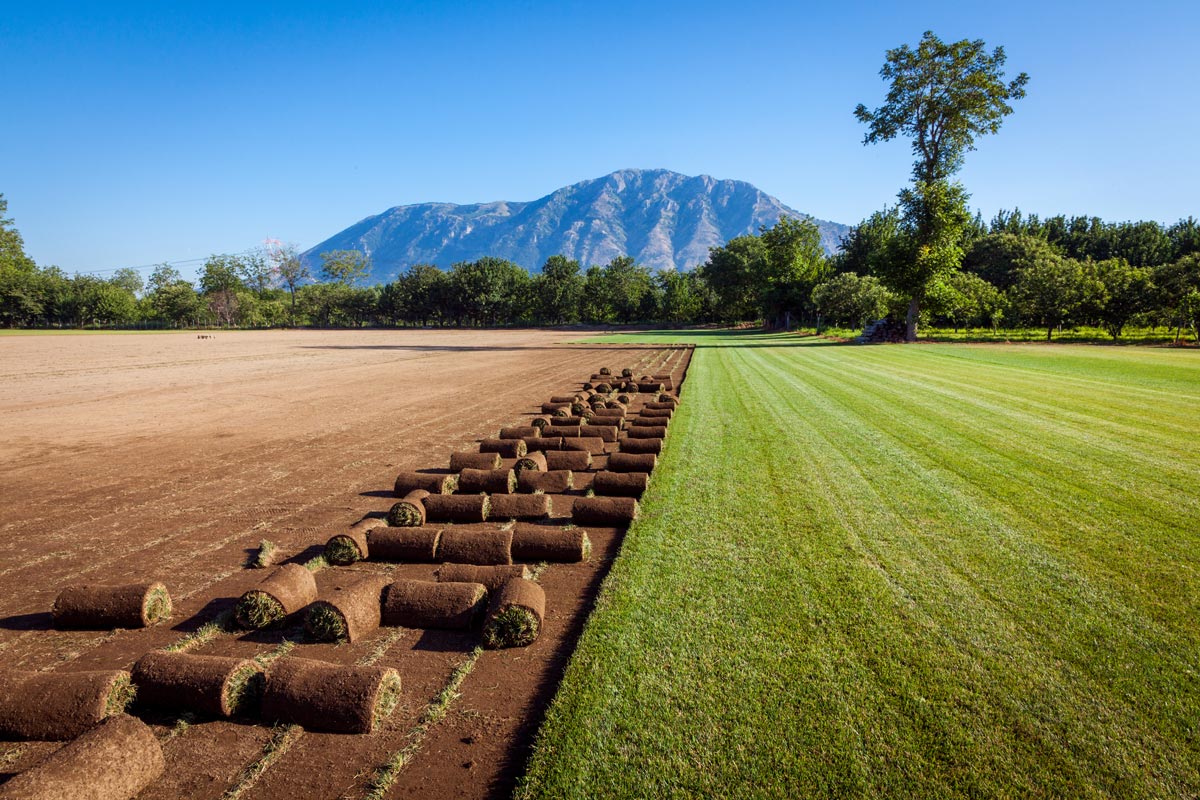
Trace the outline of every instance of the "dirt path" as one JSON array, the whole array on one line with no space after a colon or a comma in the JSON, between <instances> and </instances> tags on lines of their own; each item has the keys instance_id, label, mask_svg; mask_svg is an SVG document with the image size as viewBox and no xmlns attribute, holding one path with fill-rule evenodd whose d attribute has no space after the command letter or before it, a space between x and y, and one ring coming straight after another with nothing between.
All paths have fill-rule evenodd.
<instances>
[{"instance_id":1,"label":"dirt path","mask_svg":"<svg viewBox=\"0 0 1200 800\"><path fill-rule=\"evenodd\" d=\"M219 613L262 574L245 568L247 557L264 537L297 557L363 514L388 507L387 490L397 470L445 466L449 454L528 416L550 395L572 388L601 365L637 365L683 377L688 351L559 345L571 334L532 331L226 333L205 341L188 334L134 336L14 337L0 343L0 628L0 664L29 669L125 668L146 650L172 643ZM553 565L540 577L550 599L545 631L533 647L481 655L444 722L416 732L421 714L475 647L473 635L387 630L353 646L300 645L304 655L345 664L370 660L398 668L404 680L404 702L383 728L370 736L296 735L242 797L361 797L374 770L406 746L414 754L387 796L486 797L507 795L620 538L617 531L593 530L596 557L582 565ZM166 741L168 774L143 797L223 797L273 737L270 727L205 721ZM119 582L151 578L166 579L177 605L175 626L117 633L61 632L48 629L48 610L59 587L75 581ZM280 645L286 633L219 637L196 652L261 655ZM6 774L25 768L54 744L0 745ZM430 578L432 567L368 565L359 567ZM175 720L154 722L165 740Z\"/></svg>"}]
</instances>

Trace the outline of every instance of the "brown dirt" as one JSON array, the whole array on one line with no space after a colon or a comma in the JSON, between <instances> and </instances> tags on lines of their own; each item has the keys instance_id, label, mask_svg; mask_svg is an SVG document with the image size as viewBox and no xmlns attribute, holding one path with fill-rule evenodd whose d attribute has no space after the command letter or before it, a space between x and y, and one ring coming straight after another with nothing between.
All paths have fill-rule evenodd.
<instances>
[{"instance_id":1,"label":"brown dirt","mask_svg":"<svg viewBox=\"0 0 1200 800\"><path fill-rule=\"evenodd\" d=\"M263 538L276 542L283 561L301 561L320 553L325 540L367 513L387 511L398 471L444 468L451 452L471 449L504 426L525 424L550 395L575 389L598 365L633 366L635 374L671 372L678 384L686 367L686 350L558 345L574 333L522 331L226 332L204 341L190 334L9 337L0 366L0 509L0 658L7 667L34 670L127 669L142 653L177 641L230 607L264 575L246 566ZM443 722L432 727L388 797L500 797L510 792L603 576L619 547L619 530L588 527L594 555L587 563L550 565L539 579L548 596L543 631L532 647L483 653ZM477 632L384 629L351 644L298 644L289 655L348 665L368 663L398 669L404 683L401 705L373 734L357 736L305 732L242 796L248 798L361 797L373 770L406 744L421 713L480 640ZM163 742L168 769L139 798L221 797L261 754L273 731L264 725L202 719L172 738L173 718L139 710ZM166 582L176 606L170 623L138 630L62 631L51 629L49 612L59 588L72 583L157 580ZM220 636L190 652L241 657L263 656L302 634L294 628ZM363 563L316 573L322 592L356 569L401 578L434 579L436 565ZM4 775L25 769L62 745L0 742ZM583 495L593 473L577 473L572 495ZM591 470L603 469L608 456L596 455Z\"/></svg>"}]
</instances>

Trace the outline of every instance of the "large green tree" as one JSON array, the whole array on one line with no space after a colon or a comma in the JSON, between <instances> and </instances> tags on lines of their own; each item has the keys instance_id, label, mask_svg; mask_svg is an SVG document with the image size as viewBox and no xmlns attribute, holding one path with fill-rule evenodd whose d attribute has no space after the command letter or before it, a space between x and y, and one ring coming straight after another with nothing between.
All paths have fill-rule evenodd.
<instances>
[{"instance_id":1,"label":"large green tree","mask_svg":"<svg viewBox=\"0 0 1200 800\"><path fill-rule=\"evenodd\" d=\"M974 149L976 137L998 132L1004 117L1012 112L1011 101L1024 97L1028 76L1023 72L1012 81L1004 81L1005 54L1002 46L988 52L982 39L946 43L927 30L915 49L906 44L888 51L880 75L891 84L884 104L872 111L860 103L854 115L869 128L863 144L885 142L900 136L909 137L916 160L913 171L914 185L901 205L908 205L916 237L909 256L920 261L909 270L898 268L902 280L883 281L909 298L906 339L915 341L921 300L928 283L948 269L956 269L955 250L961 255L961 246L947 246L949 198L961 189L950 186L950 178L961 168L966 151ZM959 239L970 217L957 233ZM911 207L924 204L925 209Z\"/></svg>"},{"instance_id":2,"label":"large green tree","mask_svg":"<svg viewBox=\"0 0 1200 800\"><path fill-rule=\"evenodd\" d=\"M534 284L537 307L537 316L540 321L553 324L571 323L579 319L581 299L585 281L578 261L569 259L562 255L553 255L548 258Z\"/></svg>"},{"instance_id":3,"label":"large green tree","mask_svg":"<svg viewBox=\"0 0 1200 800\"><path fill-rule=\"evenodd\" d=\"M365 252L357 250L335 250L319 254L322 261L321 272L327 280L347 286L353 286L364 280L369 275L371 268L371 259Z\"/></svg>"}]
</instances>

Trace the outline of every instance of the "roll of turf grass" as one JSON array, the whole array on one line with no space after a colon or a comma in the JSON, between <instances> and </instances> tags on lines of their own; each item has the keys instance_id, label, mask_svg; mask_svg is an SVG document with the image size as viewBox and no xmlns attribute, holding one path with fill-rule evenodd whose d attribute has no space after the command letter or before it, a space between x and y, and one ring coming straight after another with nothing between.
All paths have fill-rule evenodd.
<instances>
[{"instance_id":1,"label":"roll of turf grass","mask_svg":"<svg viewBox=\"0 0 1200 800\"><path fill-rule=\"evenodd\" d=\"M235 620L241 627L249 629L261 629L280 622L290 615L302 610L317 598L317 587L312 573L306 568L297 564L287 564L280 567L253 589L247 591L240 598L235 608Z\"/></svg>"},{"instance_id":2,"label":"roll of turf grass","mask_svg":"<svg viewBox=\"0 0 1200 800\"><path fill-rule=\"evenodd\" d=\"M519 458L527 453L527 445L523 439L485 439L481 441L479 449L481 453L497 453L504 458Z\"/></svg>"},{"instance_id":3,"label":"roll of turf grass","mask_svg":"<svg viewBox=\"0 0 1200 800\"><path fill-rule=\"evenodd\" d=\"M514 468L519 480L521 472L530 471L538 471L542 472L546 471L547 467L545 456L542 452L531 452L517 460Z\"/></svg>"},{"instance_id":4,"label":"roll of turf grass","mask_svg":"<svg viewBox=\"0 0 1200 800\"><path fill-rule=\"evenodd\" d=\"M466 523L487 521L490 505L489 498L486 494L465 495L432 495L425 500L427 520L438 522L457 522Z\"/></svg>"},{"instance_id":5,"label":"roll of turf grass","mask_svg":"<svg viewBox=\"0 0 1200 800\"><path fill-rule=\"evenodd\" d=\"M642 414L645 415L646 411L673 411L678 405L677 401L671 400L673 401L654 401L646 403L643 407Z\"/></svg>"},{"instance_id":6,"label":"roll of turf grass","mask_svg":"<svg viewBox=\"0 0 1200 800\"><path fill-rule=\"evenodd\" d=\"M649 474L645 472L626 472L600 471L594 476L591 488L595 495L640 498L648 486Z\"/></svg>"},{"instance_id":7,"label":"roll of turf grass","mask_svg":"<svg viewBox=\"0 0 1200 800\"><path fill-rule=\"evenodd\" d=\"M444 474L434 474L406 471L398 474L394 486L394 492L397 497L403 497L415 490L423 490L435 494L448 494L454 492L456 476Z\"/></svg>"},{"instance_id":8,"label":"roll of turf grass","mask_svg":"<svg viewBox=\"0 0 1200 800\"><path fill-rule=\"evenodd\" d=\"M663 391L665 387L661 382L653 381L646 381L637 383L637 388L639 393L658 393Z\"/></svg>"},{"instance_id":9,"label":"roll of turf grass","mask_svg":"<svg viewBox=\"0 0 1200 800\"><path fill-rule=\"evenodd\" d=\"M591 553L591 542L585 529L531 524L517 524L513 530L513 543L512 550L514 560L533 562L547 561L552 562L571 563L589 560Z\"/></svg>"},{"instance_id":10,"label":"roll of turf grass","mask_svg":"<svg viewBox=\"0 0 1200 800\"><path fill-rule=\"evenodd\" d=\"M262 716L266 721L297 724L309 730L339 733L371 733L391 712L400 699L401 683L399 674L392 668L373 666L342 666L315 660L291 657L277 660L268 671L262 702Z\"/></svg>"},{"instance_id":11,"label":"roll of turf grass","mask_svg":"<svg viewBox=\"0 0 1200 800\"><path fill-rule=\"evenodd\" d=\"M409 492L405 497L390 508L386 517L387 524L392 527L418 527L424 524L427 516L426 503L429 498L435 496L424 490L417 489Z\"/></svg>"},{"instance_id":12,"label":"roll of turf grass","mask_svg":"<svg viewBox=\"0 0 1200 800\"><path fill-rule=\"evenodd\" d=\"M555 418L559 418L572 416L573 410L573 405L567 405L563 406L559 406L555 408L550 412L551 420Z\"/></svg>"},{"instance_id":13,"label":"roll of turf grass","mask_svg":"<svg viewBox=\"0 0 1200 800\"><path fill-rule=\"evenodd\" d=\"M628 428L666 427L669 423L670 417L664 417L646 416L646 412L644 412L636 418L629 420L628 424Z\"/></svg>"},{"instance_id":14,"label":"roll of turf grass","mask_svg":"<svg viewBox=\"0 0 1200 800\"><path fill-rule=\"evenodd\" d=\"M569 395L552 395L549 399L550 404L564 405L570 405L578 401L580 395L576 394Z\"/></svg>"},{"instance_id":15,"label":"roll of turf grass","mask_svg":"<svg viewBox=\"0 0 1200 800\"><path fill-rule=\"evenodd\" d=\"M620 452L624 453L645 454L660 454L663 440L660 438L628 438L621 441L619 445Z\"/></svg>"},{"instance_id":16,"label":"roll of turf grass","mask_svg":"<svg viewBox=\"0 0 1200 800\"><path fill-rule=\"evenodd\" d=\"M613 389L612 385L609 382L606 381L596 384L595 389L598 393L606 394L610 393Z\"/></svg>"},{"instance_id":17,"label":"roll of turf grass","mask_svg":"<svg viewBox=\"0 0 1200 800\"><path fill-rule=\"evenodd\" d=\"M630 378L634 375L632 369L628 368L625 368L621 370L621 376L625 378Z\"/></svg>"},{"instance_id":18,"label":"roll of turf grass","mask_svg":"<svg viewBox=\"0 0 1200 800\"><path fill-rule=\"evenodd\" d=\"M96 584L69 586L61 591L55 601L52 612L53 624L58 628L102 629L147 627L169 619L172 612L172 601L165 585L160 582L116 585L100 585Z\"/></svg>"},{"instance_id":19,"label":"roll of turf grass","mask_svg":"<svg viewBox=\"0 0 1200 800\"><path fill-rule=\"evenodd\" d=\"M568 417L563 417L553 418L551 421L551 428L570 427L577 427L587 424L587 419L581 416L572 416Z\"/></svg>"},{"instance_id":20,"label":"roll of turf grass","mask_svg":"<svg viewBox=\"0 0 1200 800\"><path fill-rule=\"evenodd\" d=\"M443 528L436 526L399 528L387 527L374 529L368 533L369 550L372 560L408 563L433 563L436 558L439 541Z\"/></svg>"},{"instance_id":21,"label":"roll of turf grass","mask_svg":"<svg viewBox=\"0 0 1200 800\"><path fill-rule=\"evenodd\" d=\"M634 439L660 439L665 438L667 431L666 426L638 426L634 425L629 427L626 432L627 438Z\"/></svg>"},{"instance_id":22,"label":"roll of turf grass","mask_svg":"<svg viewBox=\"0 0 1200 800\"><path fill-rule=\"evenodd\" d=\"M587 434L588 428L577 426L560 426L550 429L551 435L565 439L577 439Z\"/></svg>"},{"instance_id":23,"label":"roll of turf grass","mask_svg":"<svg viewBox=\"0 0 1200 800\"><path fill-rule=\"evenodd\" d=\"M478 625L487 609L487 588L479 582L436 582L416 580L397 580L385 589L383 607L383 625L414 628L465 629Z\"/></svg>"},{"instance_id":24,"label":"roll of turf grass","mask_svg":"<svg viewBox=\"0 0 1200 800\"><path fill-rule=\"evenodd\" d=\"M552 415L557 414L560 410L565 409L569 412L570 406L574 401L573 398L571 402L559 403L549 402L541 404L541 413Z\"/></svg>"},{"instance_id":25,"label":"roll of turf grass","mask_svg":"<svg viewBox=\"0 0 1200 800\"><path fill-rule=\"evenodd\" d=\"M614 527L628 524L638 517L639 506L636 499L625 497L576 497L574 503L571 516L576 524Z\"/></svg>"},{"instance_id":26,"label":"roll of turf grass","mask_svg":"<svg viewBox=\"0 0 1200 800\"><path fill-rule=\"evenodd\" d=\"M528 451L539 452L544 452L558 450L562 450L562 444L563 438L559 435L544 435L542 438L532 439L532 438L524 440L527 445ZM556 432L563 429L552 429ZM548 428L547 431L552 430Z\"/></svg>"},{"instance_id":27,"label":"roll of turf grass","mask_svg":"<svg viewBox=\"0 0 1200 800\"><path fill-rule=\"evenodd\" d=\"M389 583L389 577L382 575L363 575L347 578L323 592L320 598L309 606L305 622L306 631L313 640L326 642L359 641L378 629L381 623L381 604L384 587Z\"/></svg>"},{"instance_id":28,"label":"roll of turf grass","mask_svg":"<svg viewBox=\"0 0 1200 800\"><path fill-rule=\"evenodd\" d=\"M483 642L485 647L496 648L527 646L533 643L540 633L545 610L545 595L541 586L529 579L511 579L493 593L483 628Z\"/></svg>"},{"instance_id":29,"label":"roll of turf grass","mask_svg":"<svg viewBox=\"0 0 1200 800\"><path fill-rule=\"evenodd\" d=\"M496 591L508 580L516 578L528 578L530 574L527 567L521 564L503 565L478 565L443 563L436 572L438 582L463 583L476 583L484 585L490 593Z\"/></svg>"},{"instance_id":30,"label":"roll of turf grass","mask_svg":"<svg viewBox=\"0 0 1200 800\"><path fill-rule=\"evenodd\" d=\"M642 421L661 419L670 420L673 416L673 409L661 409L643 408L639 415Z\"/></svg>"},{"instance_id":31,"label":"roll of turf grass","mask_svg":"<svg viewBox=\"0 0 1200 800\"><path fill-rule=\"evenodd\" d=\"M553 512L551 495L544 494L528 494L494 495L490 498L491 502L489 517L496 520L519 519L543 519L550 516Z\"/></svg>"},{"instance_id":32,"label":"roll of turf grass","mask_svg":"<svg viewBox=\"0 0 1200 800\"><path fill-rule=\"evenodd\" d=\"M346 532L334 535L326 543L324 555L327 561L335 565L342 566L351 564L361 560L366 560L369 556L368 529L352 529Z\"/></svg>"},{"instance_id":33,"label":"roll of turf grass","mask_svg":"<svg viewBox=\"0 0 1200 800\"><path fill-rule=\"evenodd\" d=\"M495 494L510 494L515 491L517 483L515 470L509 469L482 470L478 469L465 469L460 473L459 482L459 492L465 495L482 493Z\"/></svg>"},{"instance_id":34,"label":"roll of turf grass","mask_svg":"<svg viewBox=\"0 0 1200 800\"><path fill-rule=\"evenodd\" d=\"M124 671L48 672L29 672L13 670L0 670L0 739L65 740L75 738L108 717L123 713L135 694L129 673Z\"/></svg>"},{"instance_id":35,"label":"roll of turf grass","mask_svg":"<svg viewBox=\"0 0 1200 800\"><path fill-rule=\"evenodd\" d=\"M618 428L614 425L592 424L585 429L588 438L598 438L607 443L616 442L618 437Z\"/></svg>"},{"instance_id":36,"label":"roll of turf grass","mask_svg":"<svg viewBox=\"0 0 1200 800\"><path fill-rule=\"evenodd\" d=\"M449 468L458 473L465 469L499 469L501 462L501 454L497 452L482 452L478 453L468 452L462 452L451 454Z\"/></svg>"},{"instance_id":37,"label":"roll of turf grass","mask_svg":"<svg viewBox=\"0 0 1200 800\"><path fill-rule=\"evenodd\" d=\"M551 494L560 494L573 488L574 478L572 471L568 470L549 470L545 471L522 471L518 476L518 491L525 493L541 492Z\"/></svg>"},{"instance_id":38,"label":"roll of turf grass","mask_svg":"<svg viewBox=\"0 0 1200 800\"><path fill-rule=\"evenodd\" d=\"M511 530L483 531L457 531L452 528L444 530L440 543L438 556L444 562L483 565L512 564L511 546L513 534Z\"/></svg>"},{"instance_id":39,"label":"roll of turf grass","mask_svg":"<svg viewBox=\"0 0 1200 800\"><path fill-rule=\"evenodd\" d=\"M611 472L652 472L657 462L657 455L650 453L641 454L629 453L614 453L608 457L607 470Z\"/></svg>"},{"instance_id":40,"label":"roll of turf grass","mask_svg":"<svg viewBox=\"0 0 1200 800\"><path fill-rule=\"evenodd\" d=\"M580 451L598 455L605 453L605 440L599 437L589 436L582 436L578 438L563 438L563 451Z\"/></svg>"},{"instance_id":41,"label":"roll of turf grass","mask_svg":"<svg viewBox=\"0 0 1200 800\"><path fill-rule=\"evenodd\" d=\"M531 426L536 428L540 431L550 425L550 418L543 416L533 417L531 421ZM526 439L530 437L522 437Z\"/></svg>"},{"instance_id":42,"label":"roll of turf grass","mask_svg":"<svg viewBox=\"0 0 1200 800\"><path fill-rule=\"evenodd\" d=\"M528 437L535 437L540 436L541 428L532 426L516 426L501 428L499 432L499 438L504 439L520 439Z\"/></svg>"},{"instance_id":43,"label":"roll of turf grass","mask_svg":"<svg viewBox=\"0 0 1200 800\"><path fill-rule=\"evenodd\" d=\"M592 462L591 452L579 450L545 452L548 470L560 470L583 471L591 468Z\"/></svg>"},{"instance_id":44,"label":"roll of turf grass","mask_svg":"<svg viewBox=\"0 0 1200 800\"><path fill-rule=\"evenodd\" d=\"M165 765L161 746L150 728L138 719L122 713L87 731L28 770L19 774L0 786L0 800L128 800L139 794L163 774Z\"/></svg>"},{"instance_id":45,"label":"roll of turf grass","mask_svg":"<svg viewBox=\"0 0 1200 800\"><path fill-rule=\"evenodd\" d=\"M263 686L263 670L254 660L180 652L153 651L144 655L133 665L132 676L137 689L138 703L181 712L198 712L208 716L228 718L235 715L256 713Z\"/></svg>"},{"instance_id":46,"label":"roll of turf grass","mask_svg":"<svg viewBox=\"0 0 1200 800\"><path fill-rule=\"evenodd\" d=\"M607 367L601 367L598 371L599 374L607 376L611 375L611 369Z\"/></svg>"}]
</instances>

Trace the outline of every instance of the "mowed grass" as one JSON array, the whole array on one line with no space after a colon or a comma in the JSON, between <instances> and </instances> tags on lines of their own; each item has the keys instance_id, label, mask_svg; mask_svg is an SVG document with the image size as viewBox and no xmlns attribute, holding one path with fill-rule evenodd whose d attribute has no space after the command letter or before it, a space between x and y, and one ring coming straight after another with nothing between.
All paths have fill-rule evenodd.
<instances>
[{"instance_id":1,"label":"mowed grass","mask_svg":"<svg viewBox=\"0 0 1200 800\"><path fill-rule=\"evenodd\" d=\"M1200 353L1173 350L1063 346L840 346L794 336L707 333L640 335L640 341L698 341L666 452L540 731L519 797L1197 797L1200 782Z\"/></svg>"}]
</instances>

